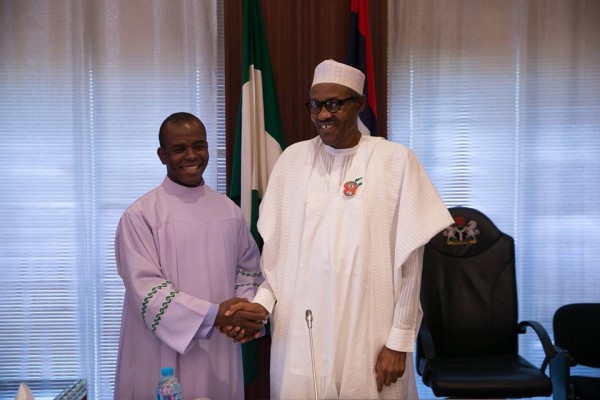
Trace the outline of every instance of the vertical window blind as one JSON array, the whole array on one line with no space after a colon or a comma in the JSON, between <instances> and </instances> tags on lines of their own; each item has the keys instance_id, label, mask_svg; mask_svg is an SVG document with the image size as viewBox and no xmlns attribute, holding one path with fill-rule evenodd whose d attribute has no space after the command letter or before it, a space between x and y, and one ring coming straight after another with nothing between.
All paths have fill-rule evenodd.
<instances>
[{"instance_id":1,"label":"vertical window blind","mask_svg":"<svg viewBox=\"0 0 600 400\"><path fill-rule=\"evenodd\" d=\"M388 68L389 100L389 138L411 147L423 164L448 206L468 206L484 211L503 231L515 237L516 247L520 319L540 320L552 336L552 315L561 305L574 302L600 302L600 258L600 206L600 73L600 2L556 0L544 2L477 0L401 0L388 2L390 14ZM521 338L521 349L528 359L541 363L543 356L535 335L530 333ZM429 388L420 386L421 397L432 398Z\"/></svg>"},{"instance_id":2,"label":"vertical window blind","mask_svg":"<svg viewBox=\"0 0 600 400\"><path fill-rule=\"evenodd\" d=\"M198 116L206 125L212 157L204 178L211 187L225 192L225 147L222 1L191 2L182 0L163 2L98 0L87 2L60 0L50 2L8 0L0 2L0 118L0 167L2 171L0 206L5 223L0 224L0 282L3 311L0 315L0 382L86 379L90 399L112 399L123 293L123 286L115 268L113 239L121 213L135 199L161 183L166 173L156 154L159 124L171 113L185 110Z\"/></svg>"}]
</instances>

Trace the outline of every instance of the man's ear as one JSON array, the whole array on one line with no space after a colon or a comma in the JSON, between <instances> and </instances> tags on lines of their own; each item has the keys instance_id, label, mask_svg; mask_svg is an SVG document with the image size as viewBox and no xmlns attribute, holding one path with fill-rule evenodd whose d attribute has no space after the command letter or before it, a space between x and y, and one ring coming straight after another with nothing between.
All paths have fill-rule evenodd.
<instances>
[{"instance_id":1,"label":"man's ear","mask_svg":"<svg viewBox=\"0 0 600 400\"><path fill-rule=\"evenodd\" d=\"M157 154L163 165L166 165L166 156L165 152L162 147L159 147L157 150Z\"/></svg>"},{"instance_id":2,"label":"man's ear","mask_svg":"<svg viewBox=\"0 0 600 400\"><path fill-rule=\"evenodd\" d=\"M365 108L367 99L366 100L366 95L365 97L364 95L360 97L359 104L359 109L361 113Z\"/></svg>"}]
</instances>

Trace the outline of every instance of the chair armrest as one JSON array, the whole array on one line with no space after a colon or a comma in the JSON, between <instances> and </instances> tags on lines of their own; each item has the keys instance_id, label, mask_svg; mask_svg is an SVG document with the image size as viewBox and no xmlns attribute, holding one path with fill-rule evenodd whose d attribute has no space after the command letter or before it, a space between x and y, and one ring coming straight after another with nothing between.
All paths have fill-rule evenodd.
<instances>
[{"instance_id":1,"label":"chair armrest","mask_svg":"<svg viewBox=\"0 0 600 400\"><path fill-rule=\"evenodd\" d=\"M436 357L435 347L433 341L431 333L429 329L425 323L422 323L420 328L418 337L419 339L419 344L421 348L422 353L425 358L430 360Z\"/></svg>"},{"instance_id":2,"label":"chair armrest","mask_svg":"<svg viewBox=\"0 0 600 400\"><path fill-rule=\"evenodd\" d=\"M525 333L528 326L532 328L535 332L540 340L547 360L549 360L555 356L556 351L545 328L537 321L531 321L523 321L518 324L518 333Z\"/></svg>"},{"instance_id":3,"label":"chair armrest","mask_svg":"<svg viewBox=\"0 0 600 400\"><path fill-rule=\"evenodd\" d=\"M417 373L423 377L423 382L426 382L426 378L428 378L428 366L429 360L432 360L436 355L431 333L425 322L422 322L417 339L416 364Z\"/></svg>"},{"instance_id":4,"label":"chair armrest","mask_svg":"<svg viewBox=\"0 0 600 400\"><path fill-rule=\"evenodd\" d=\"M553 390L552 392L553 400L569 400L569 394L570 366L572 358L567 351L555 345L555 356L550 361L550 376Z\"/></svg>"},{"instance_id":5,"label":"chair armrest","mask_svg":"<svg viewBox=\"0 0 600 400\"><path fill-rule=\"evenodd\" d=\"M543 326L539 322L535 321L527 320L529 321L523 321L518 324L518 333L525 333L528 326L533 328L541 342L545 355L545 357L540 368L540 371L545 374L546 369L550 362L550 360L554 358L556 354L555 346L553 345L547 332Z\"/></svg>"}]
</instances>

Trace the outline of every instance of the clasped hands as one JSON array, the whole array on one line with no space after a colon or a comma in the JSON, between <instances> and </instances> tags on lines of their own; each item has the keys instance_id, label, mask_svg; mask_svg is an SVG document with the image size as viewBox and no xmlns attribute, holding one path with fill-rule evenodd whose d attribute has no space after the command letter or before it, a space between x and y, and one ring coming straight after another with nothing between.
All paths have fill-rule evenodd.
<instances>
[{"instance_id":1,"label":"clasped hands","mask_svg":"<svg viewBox=\"0 0 600 400\"><path fill-rule=\"evenodd\" d=\"M217 316L215 320L215 326L219 329L221 333L225 334L236 342L245 343L257 338L261 335L265 320L268 318L269 314L263 306L257 303L250 303L246 298L232 298L220 304ZM384 385L389 386L394 383L404 374L405 366L406 353L392 350L383 346L377 358L375 370L378 391L381 392Z\"/></svg>"},{"instance_id":2,"label":"clasped hands","mask_svg":"<svg viewBox=\"0 0 600 400\"><path fill-rule=\"evenodd\" d=\"M226 335L236 342L244 343L257 338L261 335L264 324L269 315L267 311L262 305L255 303L250 303L247 299L236 297L220 303L218 312L215 321L215 325L221 333Z\"/></svg>"}]
</instances>

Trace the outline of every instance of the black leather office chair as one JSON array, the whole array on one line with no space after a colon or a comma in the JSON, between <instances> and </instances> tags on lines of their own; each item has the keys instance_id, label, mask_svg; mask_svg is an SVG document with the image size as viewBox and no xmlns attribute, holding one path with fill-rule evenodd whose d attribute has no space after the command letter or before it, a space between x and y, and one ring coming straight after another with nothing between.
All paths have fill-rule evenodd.
<instances>
[{"instance_id":1,"label":"black leather office chair","mask_svg":"<svg viewBox=\"0 0 600 400\"><path fill-rule=\"evenodd\" d=\"M562 306L555 313L553 319L554 338L557 354L551 361L551 375L554 389L553 400L600 400L600 303L577 303ZM598 369L596 376L571 375L571 367L579 365Z\"/></svg>"},{"instance_id":2,"label":"black leather office chair","mask_svg":"<svg viewBox=\"0 0 600 400\"><path fill-rule=\"evenodd\" d=\"M424 317L417 343L417 369L425 384L430 387L436 396L470 398L497 398L501 397L520 398L552 395L552 386L550 378L545 372L548 362L555 354L554 348L546 331L541 324L534 321L518 322L518 312L514 241L510 236L502 232L483 213L471 208L458 207L449 209L456 223L434 237L425 247L421 299ZM525 333L527 327L531 327L538 334L547 359L537 368L518 354L518 333Z\"/></svg>"}]
</instances>

